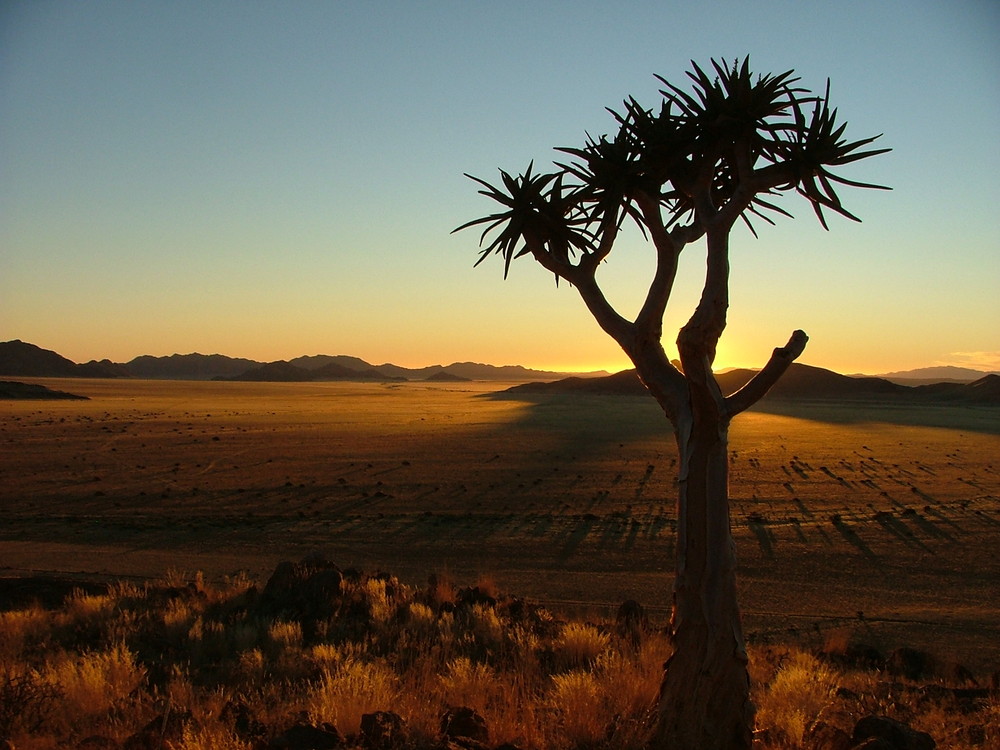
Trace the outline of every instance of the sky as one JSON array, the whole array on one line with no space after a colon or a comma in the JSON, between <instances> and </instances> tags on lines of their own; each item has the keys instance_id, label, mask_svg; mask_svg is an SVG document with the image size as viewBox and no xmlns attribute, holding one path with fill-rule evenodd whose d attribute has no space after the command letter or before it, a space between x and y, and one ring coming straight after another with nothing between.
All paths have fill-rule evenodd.
<instances>
[{"instance_id":1,"label":"sky","mask_svg":"<svg viewBox=\"0 0 1000 750\"><path fill-rule=\"evenodd\" d=\"M549 168L563 147L615 129L609 112L631 95L650 108L659 106L657 74L683 85L691 63L748 56L756 73L795 71L805 86L820 91L831 80L831 99L853 140L875 135L893 152L845 168L846 177L893 186L893 191L846 190L840 196L862 224L834 216L826 233L801 199L783 203L796 217L757 231L735 230L731 245L731 307L715 366L759 367L799 327L811 337L800 361L846 373L880 373L939 364L1000 370L1000 4L994 0L839 2L780 0L479 2L471 0L293 2L1 0L0 5L0 340L25 340L78 361L201 352L271 361L309 354L345 354L412 367L466 360L558 370L625 369L628 360L592 319L574 290L525 257L514 264L506 282L499 257L476 268L479 232L451 230L494 209L465 173L494 181L500 169ZM598 276L622 314L634 315L652 270L652 250L637 236L626 236ZM667 352L700 293L705 248L687 248L664 330Z\"/></svg>"}]
</instances>

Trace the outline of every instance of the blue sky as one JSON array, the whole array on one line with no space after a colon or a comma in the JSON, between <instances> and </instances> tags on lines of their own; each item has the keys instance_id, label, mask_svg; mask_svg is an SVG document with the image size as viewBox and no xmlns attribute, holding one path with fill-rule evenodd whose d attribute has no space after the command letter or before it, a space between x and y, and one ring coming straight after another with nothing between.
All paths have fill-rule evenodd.
<instances>
[{"instance_id":1,"label":"blue sky","mask_svg":"<svg viewBox=\"0 0 1000 750\"><path fill-rule=\"evenodd\" d=\"M763 231L758 241L742 230L733 239L731 320L720 349L718 366L759 366L795 327L811 335L802 361L846 372L882 372L939 363L1000 369L1000 144L1000 4L989 0L948 2L442 2L7 2L0 5L0 340L20 338L79 360L197 351L270 360L320 352L413 366L468 360L558 369L623 368L627 361L591 319L573 291L524 258L504 283L499 261L475 268L478 234L451 229L492 209L463 172L493 179L499 168L519 172L532 160L544 168L562 147L614 128L607 111L630 93L652 108L658 101L656 74L681 83L691 61L750 56L755 71L794 70L815 90L832 80L832 98L854 139L881 133L892 152L844 172L849 177L892 185L893 192L853 191L842 196L863 224L835 219L825 233L802 202L786 203L797 219ZM650 250L636 237L621 242L600 277L626 314L636 305L651 267ZM667 347L698 296L702 260L691 248L667 320Z\"/></svg>"}]
</instances>

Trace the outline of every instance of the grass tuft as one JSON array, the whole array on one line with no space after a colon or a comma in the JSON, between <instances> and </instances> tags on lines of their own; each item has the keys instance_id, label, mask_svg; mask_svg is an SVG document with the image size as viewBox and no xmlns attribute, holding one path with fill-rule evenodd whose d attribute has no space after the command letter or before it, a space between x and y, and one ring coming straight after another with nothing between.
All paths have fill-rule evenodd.
<instances>
[{"instance_id":1,"label":"grass tuft","mask_svg":"<svg viewBox=\"0 0 1000 750\"><path fill-rule=\"evenodd\" d=\"M621 634L611 622L561 622L546 609L503 595L490 580L461 590L441 576L418 590L386 575L350 577L339 590L323 589L323 616L292 592L287 604L262 601L255 584L242 576L214 586L198 575L187 581L174 572L167 580L144 585L116 584L101 595L75 593L57 608L35 607L0 613L0 733L21 750L74 746L88 736L102 736L123 746L159 716L187 716L168 742L173 749L241 750L265 745L305 718L315 725L330 724L356 745L364 713L394 711L404 720L411 745L431 747L439 742L441 715L449 708L467 706L485 719L491 748L504 743L541 750L599 747L605 750L644 749L664 664L672 650L664 631L649 627L636 634ZM970 750L1000 742L1000 703L995 694L958 685L903 683L836 659L849 644L828 643L818 656L793 647L773 646L750 650L760 750L801 747L817 719L849 733L857 717L876 712L932 734L942 747Z\"/></svg>"}]
</instances>

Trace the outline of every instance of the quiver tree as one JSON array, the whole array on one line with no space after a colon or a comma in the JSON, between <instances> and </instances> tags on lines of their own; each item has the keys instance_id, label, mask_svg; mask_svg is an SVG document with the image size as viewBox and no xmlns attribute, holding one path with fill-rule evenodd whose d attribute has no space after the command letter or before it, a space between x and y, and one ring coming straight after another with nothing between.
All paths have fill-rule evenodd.
<instances>
[{"instance_id":1,"label":"quiver tree","mask_svg":"<svg viewBox=\"0 0 1000 750\"><path fill-rule=\"evenodd\" d=\"M571 158L548 173L535 173L531 164L517 178L503 171L497 186L470 175L501 208L498 212L466 223L454 231L484 224L479 263L495 253L503 259L505 278L514 259L527 256L576 289L601 328L619 344L672 425L679 456L676 562L671 628L675 650L665 669L650 746L682 750L729 750L751 746L754 709L749 699L747 660L738 606L728 498L727 433L731 419L763 397L805 348L807 335L797 329L743 388L728 396L721 392L711 369L727 319L730 234L739 220L756 236L753 221L791 215L773 201L792 190L807 200L824 229L830 212L858 221L841 203L836 187L881 188L834 175L830 170L889 150L865 148L879 136L851 142L843 138L845 128L829 105L829 83L822 95L801 88L792 71L776 75L752 76L748 58L731 66L713 60L714 78L693 63L691 92L658 78L664 86L659 110L644 109L633 97L626 100L621 111L611 111L619 128L613 136L589 137L583 147L556 149ZM655 269L637 316L628 320L609 303L598 284L598 268L610 255L626 221L634 222L655 251ZM675 339L680 366L671 362L662 346L663 318L673 287L682 250L704 239L706 264L701 300Z\"/></svg>"}]
</instances>

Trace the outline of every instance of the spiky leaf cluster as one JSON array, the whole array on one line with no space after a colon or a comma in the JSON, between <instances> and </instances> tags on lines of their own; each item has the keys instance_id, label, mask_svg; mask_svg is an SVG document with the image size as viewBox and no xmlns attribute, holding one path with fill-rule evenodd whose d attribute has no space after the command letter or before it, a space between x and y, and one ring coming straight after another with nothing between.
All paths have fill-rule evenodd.
<instances>
[{"instance_id":1,"label":"spiky leaf cluster","mask_svg":"<svg viewBox=\"0 0 1000 750\"><path fill-rule=\"evenodd\" d=\"M829 107L829 82L822 96L800 87L793 71L773 75L753 76L747 58L729 65L713 60L714 77L694 63L688 77L694 86L688 91L660 77L662 100L656 110L644 108L632 97L624 101L622 111L610 110L619 127L615 135L589 136L583 146L556 149L572 157L570 163L557 163L555 173L532 174L532 166L516 178L502 171L499 186L472 176L484 189L479 191L501 205L503 210L466 223L458 229L484 224L479 263L493 253L503 256L505 276L513 259L529 253L565 264L578 255L607 254L606 236L616 232L629 217L645 232L683 227L690 236L699 236L714 222L730 226L739 218L753 231L752 217L774 224L772 215L791 215L772 201L780 193L794 191L809 201L823 227L827 228L824 208L858 221L843 205L834 185L881 189L881 186L848 180L830 170L890 150L865 148L880 136L850 142L844 138L845 124L837 123L837 110ZM658 217L640 209L651 202L660 208Z\"/></svg>"}]
</instances>

